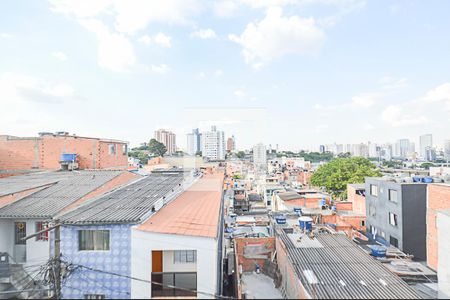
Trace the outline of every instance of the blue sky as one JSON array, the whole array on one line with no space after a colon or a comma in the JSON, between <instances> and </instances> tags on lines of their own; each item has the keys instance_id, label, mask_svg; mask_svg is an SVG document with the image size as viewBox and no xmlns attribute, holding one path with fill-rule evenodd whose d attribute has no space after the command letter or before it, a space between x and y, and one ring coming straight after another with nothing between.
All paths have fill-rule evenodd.
<instances>
[{"instance_id":1,"label":"blue sky","mask_svg":"<svg viewBox=\"0 0 450 300\"><path fill-rule=\"evenodd\" d=\"M262 141L285 149L315 148L325 143L391 142L404 137L416 140L420 134L433 133L436 145L450 138L450 7L449 1L291 0L237 0L203 1L198 0L134 1L101 0L95 1L19 1L0 1L0 134L33 136L42 131L68 131L79 135L107 137L128 140L134 145L151 138L155 129L163 127L177 132L179 147L185 147L185 133L196 126L205 129L214 123L228 135L235 134L238 148L245 148Z\"/></svg>"}]
</instances>

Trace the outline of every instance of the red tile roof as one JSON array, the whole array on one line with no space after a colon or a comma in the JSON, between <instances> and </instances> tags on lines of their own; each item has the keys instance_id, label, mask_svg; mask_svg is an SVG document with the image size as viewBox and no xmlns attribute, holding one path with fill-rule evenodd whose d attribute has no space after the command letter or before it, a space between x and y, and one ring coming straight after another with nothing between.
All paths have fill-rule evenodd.
<instances>
[{"instance_id":1,"label":"red tile roof","mask_svg":"<svg viewBox=\"0 0 450 300\"><path fill-rule=\"evenodd\" d=\"M142 224L137 227L138 230L161 233L183 235L207 237L216 237L218 233L218 226L223 185L224 173L206 174L197 182L175 199Z\"/></svg>"}]
</instances>

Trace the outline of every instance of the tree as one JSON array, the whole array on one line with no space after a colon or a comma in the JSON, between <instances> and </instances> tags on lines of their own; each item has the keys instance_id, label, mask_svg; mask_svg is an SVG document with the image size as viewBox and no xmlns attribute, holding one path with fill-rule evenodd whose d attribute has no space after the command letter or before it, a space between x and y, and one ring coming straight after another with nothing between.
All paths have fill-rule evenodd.
<instances>
[{"instance_id":1,"label":"tree","mask_svg":"<svg viewBox=\"0 0 450 300\"><path fill-rule=\"evenodd\" d=\"M428 170L431 169L429 168L434 166L434 164L429 162L428 162L423 163L421 164L421 168Z\"/></svg>"},{"instance_id":2,"label":"tree","mask_svg":"<svg viewBox=\"0 0 450 300\"><path fill-rule=\"evenodd\" d=\"M243 151L238 151L236 154L236 156L240 159L244 158L245 156L245 152Z\"/></svg>"},{"instance_id":3,"label":"tree","mask_svg":"<svg viewBox=\"0 0 450 300\"><path fill-rule=\"evenodd\" d=\"M366 177L374 177L381 176L381 172L377 169L375 165L371 163L368 159L360 157L351 157L349 158L338 158L331 161L324 165L320 166L316 172L312 175L311 180L312 185L325 188L327 192L336 198L343 199L346 197L346 192L347 184L352 183L364 183Z\"/></svg>"},{"instance_id":4,"label":"tree","mask_svg":"<svg viewBox=\"0 0 450 300\"><path fill-rule=\"evenodd\" d=\"M142 152L139 152L137 157L139 160L141 164L146 165L148 162L148 154L144 152L140 151Z\"/></svg>"},{"instance_id":5,"label":"tree","mask_svg":"<svg viewBox=\"0 0 450 300\"><path fill-rule=\"evenodd\" d=\"M167 151L167 150L166 146L162 143L159 142L155 139L151 139L148 145L148 148L150 152L151 153L158 156L164 156L164 155Z\"/></svg>"}]
</instances>

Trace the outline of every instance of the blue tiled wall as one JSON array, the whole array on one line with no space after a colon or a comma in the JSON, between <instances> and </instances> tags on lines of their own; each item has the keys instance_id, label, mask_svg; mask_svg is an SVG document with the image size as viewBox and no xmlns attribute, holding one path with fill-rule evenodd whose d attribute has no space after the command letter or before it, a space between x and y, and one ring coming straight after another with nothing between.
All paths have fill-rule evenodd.
<instances>
[{"instance_id":1,"label":"blue tiled wall","mask_svg":"<svg viewBox=\"0 0 450 300\"><path fill-rule=\"evenodd\" d=\"M101 226L66 226L61 228L61 248L62 258L66 261L96 269L119 274L127 276L131 275L131 225L103 225ZM62 293L62 298L84 298L84 294L101 294L105 295L107 299L117 299L130 298L131 290L131 283L129 278L122 277L89 270L83 268L79 268L73 272L63 284ZM110 251L78 251L78 230L110 230Z\"/></svg>"}]
</instances>

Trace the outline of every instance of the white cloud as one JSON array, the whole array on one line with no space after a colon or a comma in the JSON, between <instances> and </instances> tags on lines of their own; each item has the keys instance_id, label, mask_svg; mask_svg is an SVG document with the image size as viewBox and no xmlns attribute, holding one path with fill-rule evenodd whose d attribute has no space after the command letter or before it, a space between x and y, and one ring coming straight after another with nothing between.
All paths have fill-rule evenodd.
<instances>
[{"instance_id":1,"label":"white cloud","mask_svg":"<svg viewBox=\"0 0 450 300\"><path fill-rule=\"evenodd\" d=\"M0 38L6 38L4 39L11 38L15 35L12 34L3 32L4 33L0 33Z\"/></svg>"},{"instance_id":2,"label":"white cloud","mask_svg":"<svg viewBox=\"0 0 450 300\"><path fill-rule=\"evenodd\" d=\"M402 105L391 105L383 110L381 117L384 122L394 127L398 127L423 124L429 122L428 118L416 111L411 107L405 107Z\"/></svg>"},{"instance_id":3,"label":"white cloud","mask_svg":"<svg viewBox=\"0 0 450 300\"><path fill-rule=\"evenodd\" d=\"M191 37L196 37L202 39L210 39L217 38L215 31L209 28L207 29L200 29L190 34Z\"/></svg>"},{"instance_id":4,"label":"white cloud","mask_svg":"<svg viewBox=\"0 0 450 300\"><path fill-rule=\"evenodd\" d=\"M352 97L351 102L353 106L357 107L361 107L366 108L370 107L374 105L376 101L381 95L380 93L365 93Z\"/></svg>"},{"instance_id":5,"label":"white cloud","mask_svg":"<svg viewBox=\"0 0 450 300\"><path fill-rule=\"evenodd\" d=\"M113 0L94 0L96 1L88 0L49 0L51 5L50 9L54 12L68 15L72 15L78 18L86 18L95 16L105 11L113 4Z\"/></svg>"},{"instance_id":6,"label":"white cloud","mask_svg":"<svg viewBox=\"0 0 450 300\"><path fill-rule=\"evenodd\" d=\"M151 37L147 35L145 35L141 36L139 39L138 37L138 41L147 45L149 45L151 43L152 39Z\"/></svg>"},{"instance_id":7,"label":"white cloud","mask_svg":"<svg viewBox=\"0 0 450 300\"><path fill-rule=\"evenodd\" d=\"M449 83L445 83L438 86L427 92L424 98L425 101L429 103L435 103L434 105L438 104L436 105L442 104L449 112L450 110L450 81Z\"/></svg>"},{"instance_id":8,"label":"white cloud","mask_svg":"<svg viewBox=\"0 0 450 300\"><path fill-rule=\"evenodd\" d=\"M235 91L234 90L234 95L238 98L242 98L246 97L246 92L244 90L240 89L239 89Z\"/></svg>"},{"instance_id":9,"label":"white cloud","mask_svg":"<svg viewBox=\"0 0 450 300\"><path fill-rule=\"evenodd\" d=\"M121 34L110 32L106 26L102 22L92 19L88 20L79 20L80 24L90 31L96 34L98 41L98 62L99 66L112 71L121 72L127 71L136 65L136 58L133 46L129 40Z\"/></svg>"},{"instance_id":10,"label":"white cloud","mask_svg":"<svg viewBox=\"0 0 450 300\"><path fill-rule=\"evenodd\" d=\"M220 18L228 18L234 16L237 11L239 7L239 5L236 1L230 0L226 0L224 1L215 1L213 5L213 11L216 16Z\"/></svg>"},{"instance_id":11,"label":"white cloud","mask_svg":"<svg viewBox=\"0 0 450 300\"><path fill-rule=\"evenodd\" d=\"M396 78L389 76L384 76L379 80L379 84L380 84L382 89L389 90L403 88L408 86L408 80L405 78Z\"/></svg>"},{"instance_id":12,"label":"white cloud","mask_svg":"<svg viewBox=\"0 0 450 300\"><path fill-rule=\"evenodd\" d=\"M61 61L65 61L69 58L67 56L64 52L58 51L55 52L54 53L53 51L52 56L55 58Z\"/></svg>"},{"instance_id":13,"label":"white cloud","mask_svg":"<svg viewBox=\"0 0 450 300\"><path fill-rule=\"evenodd\" d=\"M171 48L171 40L172 38L170 36L166 35L163 33L160 32L153 37L155 43L163 47L170 48Z\"/></svg>"},{"instance_id":14,"label":"white cloud","mask_svg":"<svg viewBox=\"0 0 450 300\"><path fill-rule=\"evenodd\" d=\"M249 23L244 31L240 36L232 35L228 36L230 40L239 44L243 47L242 53L243 53L246 63L252 65L255 69L277 58L286 54L294 53L310 55L318 53L324 41L325 35L323 31L317 26L313 18L304 19L297 16L283 17L281 8L269 8L266 13L265 17L262 21Z\"/></svg>"},{"instance_id":15,"label":"white cloud","mask_svg":"<svg viewBox=\"0 0 450 300\"><path fill-rule=\"evenodd\" d=\"M151 67L151 71L155 73L162 74L168 73L170 70L170 68L165 64L162 64L158 65L152 65Z\"/></svg>"},{"instance_id":16,"label":"white cloud","mask_svg":"<svg viewBox=\"0 0 450 300\"><path fill-rule=\"evenodd\" d=\"M220 69L216 69L218 70L215 70L214 74L215 76L219 77L223 75L223 71Z\"/></svg>"}]
</instances>

